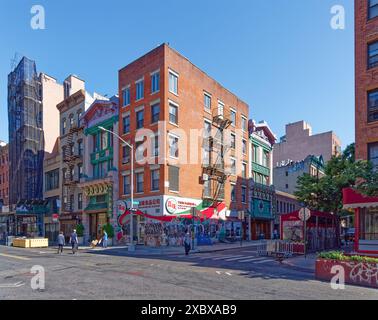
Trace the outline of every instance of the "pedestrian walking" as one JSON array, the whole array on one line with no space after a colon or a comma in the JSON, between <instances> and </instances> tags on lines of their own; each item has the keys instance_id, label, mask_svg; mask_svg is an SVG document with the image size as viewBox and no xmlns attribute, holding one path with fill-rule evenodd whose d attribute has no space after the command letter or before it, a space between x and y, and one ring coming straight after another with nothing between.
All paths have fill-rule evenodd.
<instances>
[{"instance_id":1,"label":"pedestrian walking","mask_svg":"<svg viewBox=\"0 0 378 320\"><path fill-rule=\"evenodd\" d=\"M56 253L60 254L58 253L63 253L63 248L65 243L65 239L64 235L62 231L60 231L60 232L57 239L58 245L58 252Z\"/></svg>"},{"instance_id":2,"label":"pedestrian walking","mask_svg":"<svg viewBox=\"0 0 378 320\"><path fill-rule=\"evenodd\" d=\"M74 255L75 253L78 249L78 237L76 231L76 229L74 229L70 237L70 242L72 247L72 251Z\"/></svg>"},{"instance_id":3,"label":"pedestrian walking","mask_svg":"<svg viewBox=\"0 0 378 320\"><path fill-rule=\"evenodd\" d=\"M191 243L191 238L189 232L187 232L184 239L185 255L188 255L191 248L190 241Z\"/></svg>"},{"instance_id":4,"label":"pedestrian walking","mask_svg":"<svg viewBox=\"0 0 378 320\"><path fill-rule=\"evenodd\" d=\"M107 248L108 239L108 235L106 231L104 229L103 234L104 232L102 240L103 248Z\"/></svg>"}]
</instances>

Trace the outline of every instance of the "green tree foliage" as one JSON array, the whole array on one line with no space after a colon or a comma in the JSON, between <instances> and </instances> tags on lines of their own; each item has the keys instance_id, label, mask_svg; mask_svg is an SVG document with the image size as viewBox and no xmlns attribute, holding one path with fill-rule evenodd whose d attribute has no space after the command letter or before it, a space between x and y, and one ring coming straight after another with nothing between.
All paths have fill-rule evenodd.
<instances>
[{"instance_id":1,"label":"green tree foliage","mask_svg":"<svg viewBox=\"0 0 378 320\"><path fill-rule=\"evenodd\" d=\"M325 166L325 175L319 178L305 174L297 179L297 190L295 194L300 202L302 202L312 210L317 210L337 213L338 214L342 212L343 205L342 200L342 188L356 187L360 190L364 190L364 193L371 192L375 185L375 190L377 190L377 182L376 175L372 169L372 165L366 161L355 161L355 152L354 143L346 148L342 155L333 157Z\"/></svg>"}]
</instances>

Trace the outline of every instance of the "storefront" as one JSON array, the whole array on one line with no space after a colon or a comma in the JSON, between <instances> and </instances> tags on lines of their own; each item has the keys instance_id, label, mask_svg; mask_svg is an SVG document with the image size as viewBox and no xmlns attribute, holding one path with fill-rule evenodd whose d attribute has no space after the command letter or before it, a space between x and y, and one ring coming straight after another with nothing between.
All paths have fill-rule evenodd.
<instances>
[{"instance_id":1,"label":"storefront","mask_svg":"<svg viewBox=\"0 0 378 320\"><path fill-rule=\"evenodd\" d=\"M40 200L41 201L35 200L37 201L27 201L18 203L16 208L16 212L14 218L14 236L22 236L30 238L43 237L44 235L44 218L48 211L47 202Z\"/></svg>"},{"instance_id":2,"label":"storefront","mask_svg":"<svg viewBox=\"0 0 378 320\"><path fill-rule=\"evenodd\" d=\"M343 189L343 197L344 209L350 209L355 211L355 237L354 250L360 254L377 255L378 253L378 197L367 197L360 194L351 188Z\"/></svg>"},{"instance_id":3,"label":"storefront","mask_svg":"<svg viewBox=\"0 0 378 320\"><path fill-rule=\"evenodd\" d=\"M340 222L339 217L331 213L315 211L311 211L310 217L306 222L306 233L305 230L305 223L300 219L299 210L293 212L281 215L280 217L281 223L281 231L280 229L281 240L300 243L304 243L305 234L307 241L307 250L312 252L332 249L340 247Z\"/></svg>"},{"instance_id":4,"label":"storefront","mask_svg":"<svg viewBox=\"0 0 378 320\"><path fill-rule=\"evenodd\" d=\"M274 216L275 190L273 186L269 186L258 183L251 180L250 187L250 191L251 197L249 205L251 240L268 239L272 238L274 222Z\"/></svg>"},{"instance_id":5,"label":"storefront","mask_svg":"<svg viewBox=\"0 0 378 320\"><path fill-rule=\"evenodd\" d=\"M190 232L194 229L195 238L196 245L211 244L226 236L225 224L226 216L226 207L224 203L209 207L203 204L202 200L168 196L157 196L155 197L138 198L137 212L133 215L134 239L137 243L155 247L164 245L177 246L181 246L186 232ZM119 243L130 241L130 214L129 210L130 204L126 202L121 201L117 203L118 221L118 225L116 231L116 238Z\"/></svg>"},{"instance_id":6,"label":"storefront","mask_svg":"<svg viewBox=\"0 0 378 320\"><path fill-rule=\"evenodd\" d=\"M78 224L80 224L82 220L82 214L80 213L73 213L71 214L61 214L59 217L60 227L60 231L62 231L65 237L66 242L68 242L71 234Z\"/></svg>"}]
</instances>

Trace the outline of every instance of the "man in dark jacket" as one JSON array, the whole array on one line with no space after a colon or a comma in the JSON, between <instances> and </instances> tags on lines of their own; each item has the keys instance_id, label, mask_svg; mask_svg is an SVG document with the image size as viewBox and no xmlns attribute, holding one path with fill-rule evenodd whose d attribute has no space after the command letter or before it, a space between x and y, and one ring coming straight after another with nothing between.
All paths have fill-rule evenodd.
<instances>
[{"instance_id":1,"label":"man in dark jacket","mask_svg":"<svg viewBox=\"0 0 378 320\"><path fill-rule=\"evenodd\" d=\"M78 237L76 231L76 229L74 229L72 233L70 238L70 242L72 246L72 251L74 255L75 253L78 249Z\"/></svg>"}]
</instances>

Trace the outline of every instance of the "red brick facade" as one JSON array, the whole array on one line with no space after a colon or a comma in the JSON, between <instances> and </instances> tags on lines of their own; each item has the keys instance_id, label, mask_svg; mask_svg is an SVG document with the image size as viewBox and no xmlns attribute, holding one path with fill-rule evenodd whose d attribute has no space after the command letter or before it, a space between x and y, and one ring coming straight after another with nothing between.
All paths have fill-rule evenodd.
<instances>
[{"instance_id":1,"label":"red brick facade","mask_svg":"<svg viewBox=\"0 0 378 320\"><path fill-rule=\"evenodd\" d=\"M2 201L4 206L5 205L9 205L9 160L8 149L8 145L4 145L6 146L0 146L0 202Z\"/></svg>"},{"instance_id":2,"label":"red brick facade","mask_svg":"<svg viewBox=\"0 0 378 320\"><path fill-rule=\"evenodd\" d=\"M378 142L378 121L368 122L368 92L378 89L378 66L372 67L368 67L368 45L378 40L378 17L369 19L368 14L369 10L368 6L369 0L355 0L355 93L356 97L355 116L356 140L356 159L368 159L368 144Z\"/></svg>"},{"instance_id":3,"label":"red brick facade","mask_svg":"<svg viewBox=\"0 0 378 320\"><path fill-rule=\"evenodd\" d=\"M123 134L123 116L130 114L130 134L125 134L121 136L130 143L135 143L136 117L135 109L139 110L144 106L144 127L155 132L160 131L160 180L159 191L151 191L151 164L141 166L136 163L135 170L144 170L144 190L142 194L134 190L135 198L162 195L169 195L190 198L201 199L204 186L199 182L202 174L202 166L200 162L183 164L184 163L175 164L175 160L169 157L166 150L167 134L173 130L182 129L183 136L190 137L190 129L203 129L205 119L212 120L212 113L205 110L204 105L204 93L211 94L211 111L217 109L219 100L223 101L225 113L232 108L236 111L236 124L234 129L241 129L242 116L247 119L248 124L249 106L218 83L180 54L164 43L119 71L119 85L120 107L119 132ZM225 202L228 208L239 210L247 209L247 203L241 204L241 179L236 176L231 176L227 181L225 188ZM169 180L169 165L175 165L179 167L179 192L172 192L165 182ZM164 121L165 125L151 124L151 110L150 103L160 100L160 112L159 121ZM160 91L151 95L151 72L160 71ZM178 105L178 125L170 124L169 119L169 102ZM123 194L123 182L122 173L131 169L129 164L123 164L121 147L119 164L120 178L120 194ZM169 89L169 71L178 76L178 94L171 93ZM144 98L136 102L136 81L144 77ZM180 161L186 155L189 163L191 152L188 144L186 148L179 146L179 155ZM130 86L130 105L124 107L123 89ZM231 182L237 182L236 201L231 203ZM245 156L237 155L237 165L241 165L242 161L246 163L248 169L248 158L249 150ZM248 141L248 129L243 134L243 138ZM198 154L201 155L201 142L198 142ZM156 169L156 164L152 168Z\"/></svg>"}]
</instances>

